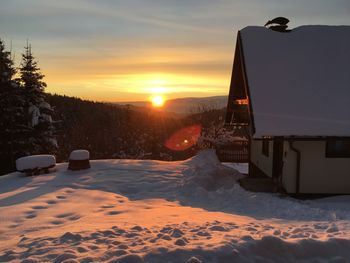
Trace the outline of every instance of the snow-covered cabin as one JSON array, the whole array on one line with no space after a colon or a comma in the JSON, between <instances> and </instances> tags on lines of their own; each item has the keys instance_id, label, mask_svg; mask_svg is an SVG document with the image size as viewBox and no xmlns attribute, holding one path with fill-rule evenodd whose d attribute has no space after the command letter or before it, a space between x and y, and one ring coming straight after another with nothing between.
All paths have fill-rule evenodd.
<instances>
[{"instance_id":1,"label":"snow-covered cabin","mask_svg":"<svg viewBox=\"0 0 350 263\"><path fill-rule=\"evenodd\" d=\"M264 27L248 26L238 32L227 110L226 123L247 134L250 139L250 176L265 175L273 178L287 193L298 194L341 194L350 193L350 26L320 26L302 26L287 32L278 32Z\"/></svg>"}]
</instances>

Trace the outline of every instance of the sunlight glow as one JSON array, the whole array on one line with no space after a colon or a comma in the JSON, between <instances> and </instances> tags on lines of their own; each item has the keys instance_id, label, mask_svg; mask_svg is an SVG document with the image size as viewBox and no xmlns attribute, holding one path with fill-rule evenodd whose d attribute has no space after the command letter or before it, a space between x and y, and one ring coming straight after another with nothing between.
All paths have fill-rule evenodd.
<instances>
[{"instance_id":1,"label":"sunlight glow","mask_svg":"<svg viewBox=\"0 0 350 263\"><path fill-rule=\"evenodd\" d=\"M165 101L164 97L160 95L157 95L152 98L152 103L153 107L159 108L163 106L165 102Z\"/></svg>"},{"instance_id":2,"label":"sunlight glow","mask_svg":"<svg viewBox=\"0 0 350 263\"><path fill-rule=\"evenodd\" d=\"M47 80L48 84L56 83L55 87L50 85L48 89L50 93L67 94L86 99L110 102L123 101L147 100L152 101L148 96L162 95L166 95L167 99L182 97L195 97L210 96L226 94L229 83L229 78L225 78L217 76L198 76L194 74L181 74L159 73L126 74L110 75L106 74L99 76L92 75L81 80L64 79L56 77L53 73L48 75ZM103 92L100 91L103 86Z\"/></svg>"}]
</instances>

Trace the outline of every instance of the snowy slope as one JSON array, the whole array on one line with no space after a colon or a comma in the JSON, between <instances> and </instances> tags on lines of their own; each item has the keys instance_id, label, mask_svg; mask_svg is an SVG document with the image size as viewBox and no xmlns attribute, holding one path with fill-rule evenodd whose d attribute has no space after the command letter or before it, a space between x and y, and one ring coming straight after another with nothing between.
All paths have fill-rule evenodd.
<instances>
[{"instance_id":1,"label":"snowy slope","mask_svg":"<svg viewBox=\"0 0 350 263\"><path fill-rule=\"evenodd\" d=\"M212 151L206 151L189 160L180 162L172 162L125 160L113 160L91 161L92 169L73 172L67 170L67 164L59 164L56 171L49 174L31 177L24 177L18 173L13 173L0 178L0 262L185 262L350 262L350 198L345 196L309 201L301 201L272 194L254 193L246 192L233 182L242 175L236 171L220 164Z\"/></svg>"}]
</instances>

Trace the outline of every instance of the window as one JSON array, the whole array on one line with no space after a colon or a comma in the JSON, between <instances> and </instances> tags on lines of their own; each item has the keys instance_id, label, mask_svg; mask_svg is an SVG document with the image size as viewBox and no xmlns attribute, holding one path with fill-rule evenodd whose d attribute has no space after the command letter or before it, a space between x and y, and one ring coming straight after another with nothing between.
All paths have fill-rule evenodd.
<instances>
[{"instance_id":1,"label":"window","mask_svg":"<svg viewBox=\"0 0 350 263\"><path fill-rule=\"evenodd\" d=\"M269 140L265 139L263 139L262 142L262 154L268 157L269 155Z\"/></svg>"},{"instance_id":2,"label":"window","mask_svg":"<svg viewBox=\"0 0 350 263\"><path fill-rule=\"evenodd\" d=\"M326 146L326 158L350 158L350 139L327 139Z\"/></svg>"}]
</instances>

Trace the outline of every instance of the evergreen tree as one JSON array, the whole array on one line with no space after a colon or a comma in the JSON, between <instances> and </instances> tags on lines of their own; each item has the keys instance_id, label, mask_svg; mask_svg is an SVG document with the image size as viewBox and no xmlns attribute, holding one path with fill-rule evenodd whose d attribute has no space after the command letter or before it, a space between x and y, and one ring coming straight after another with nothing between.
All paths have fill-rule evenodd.
<instances>
[{"instance_id":1,"label":"evergreen tree","mask_svg":"<svg viewBox=\"0 0 350 263\"><path fill-rule=\"evenodd\" d=\"M19 157L25 155L25 151L26 137L28 130L25 124L26 117L25 104L18 82L14 77L16 73L11 57L11 53L5 50L5 46L2 40L0 38L0 119L0 174L2 174L14 170L15 166L15 160Z\"/></svg>"},{"instance_id":2,"label":"evergreen tree","mask_svg":"<svg viewBox=\"0 0 350 263\"><path fill-rule=\"evenodd\" d=\"M25 48L25 52L22 56L22 62L20 68L20 82L25 96L28 114L28 125L32 130L31 135L28 140L30 145L29 150L31 154L50 153L54 153L57 148L57 143L54 134L54 127L52 121L52 117L53 111L49 103L45 102L46 96L44 92L46 84L43 80L44 76L40 71L40 69L37 64L31 50L31 46L27 44Z\"/></svg>"}]
</instances>

